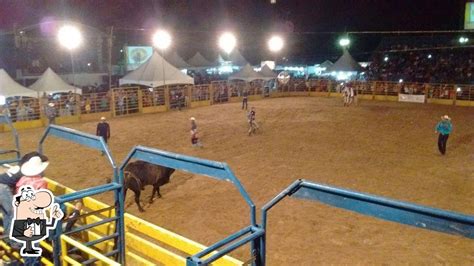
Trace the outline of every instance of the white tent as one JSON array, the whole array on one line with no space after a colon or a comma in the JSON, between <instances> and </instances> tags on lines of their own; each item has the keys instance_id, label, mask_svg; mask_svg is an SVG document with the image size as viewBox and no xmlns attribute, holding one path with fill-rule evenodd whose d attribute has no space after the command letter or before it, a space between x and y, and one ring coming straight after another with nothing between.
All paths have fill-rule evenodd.
<instances>
[{"instance_id":1,"label":"white tent","mask_svg":"<svg viewBox=\"0 0 474 266\"><path fill-rule=\"evenodd\" d=\"M119 80L119 85L130 84L136 84L148 86L152 87L156 87L165 85L182 84L194 84L194 79L180 71L180 70L173 66L165 60L156 52L155 51L151 57L148 60L135 70L129 73Z\"/></svg>"},{"instance_id":2,"label":"white tent","mask_svg":"<svg viewBox=\"0 0 474 266\"><path fill-rule=\"evenodd\" d=\"M186 69L192 67L187 63L185 62L183 58L178 55L177 52L174 52L167 56L165 53L165 59L171 64L177 68L182 69Z\"/></svg>"},{"instance_id":3,"label":"white tent","mask_svg":"<svg viewBox=\"0 0 474 266\"><path fill-rule=\"evenodd\" d=\"M330 72L333 71L355 72L361 72L363 69L359 64L350 54L347 49L344 49L343 54L332 66L328 67L326 71Z\"/></svg>"},{"instance_id":4,"label":"white tent","mask_svg":"<svg viewBox=\"0 0 474 266\"><path fill-rule=\"evenodd\" d=\"M244 66L248 64L248 62L237 49L236 49L232 51L229 56L229 60L232 61L233 64L239 66Z\"/></svg>"},{"instance_id":5,"label":"white tent","mask_svg":"<svg viewBox=\"0 0 474 266\"><path fill-rule=\"evenodd\" d=\"M67 83L58 75L50 68L48 68L37 81L32 84L29 88L37 92L56 93L67 93L71 91L78 94L82 94L82 90Z\"/></svg>"},{"instance_id":6,"label":"white tent","mask_svg":"<svg viewBox=\"0 0 474 266\"><path fill-rule=\"evenodd\" d=\"M255 71L251 65L247 64L238 72L237 72L229 77L229 80L241 80L245 81L250 82L254 80L268 80L272 78L265 77L259 73Z\"/></svg>"},{"instance_id":7,"label":"white tent","mask_svg":"<svg viewBox=\"0 0 474 266\"><path fill-rule=\"evenodd\" d=\"M259 73L266 78L268 78L272 79L277 78L277 74L273 72L267 64L265 64L261 69L261 71Z\"/></svg>"},{"instance_id":8,"label":"white tent","mask_svg":"<svg viewBox=\"0 0 474 266\"><path fill-rule=\"evenodd\" d=\"M8 74L4 69L0 69L0 96L6 97L20 96L33 97L37 97L37 92L36 92L25 87L19 84L11 78Z\"/></svg>"},{"instance_id":9,"label":"white tent","mask_svg":"<svg viewBox=\"0 0 474 266\"><path fill-rule=\"evenodd\" d=\"M214 60L214 64L217 66L220 66L226 61L222 55L220 54L219 53L215 61Z\"/></svg>"},{"instance_id":10,"label":"white tent","mask_svg":"<svg viewBox=\"0 0 474 266\"><path fill-rule=\"evenodd\" d=\"M198 52L197 52L193 57L188 60L188 64L192 65L191 66L199 68L204 67L211 67L214 65L206 59Z\"/></svg>"}]
</instances>

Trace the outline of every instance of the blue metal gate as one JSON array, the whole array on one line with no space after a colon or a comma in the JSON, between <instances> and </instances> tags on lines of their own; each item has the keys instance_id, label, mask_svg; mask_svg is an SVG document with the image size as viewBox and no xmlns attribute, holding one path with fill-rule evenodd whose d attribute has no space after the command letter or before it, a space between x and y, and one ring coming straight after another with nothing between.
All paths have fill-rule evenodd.
<instances>
[{"instance_id":1,"label":"blue metal gate","mask_svg":"<svg viewBox=\"0 0 474 266\"><path fill-rule=\"evenodd\" d=\"M52 136L76 143L102 152L106 155L109 162L113 169L114 177L111 183L81 190L76 192L55 197L55 201L60 204L61 208L65 213L65 203L91 196L107 192L113 192L115 200L115 216L93 223L79 226L67 232L62 232L62 225L60 220L53 236L54 245L53 249L54 255L54 265L61 265L61 256L62 252L60 242L61 234L72 235L85 231L100 225L111 223L115 223L115 233L108 236L81 244L87 247L91 247L108 240L114 239L115 245L113 250L103 255L106 257L112 257L121 264L125 264L125 249L124 226L124 204L122 178L118 174L117 168L106 143L104 142L103 138L64 127L54 125L50 125L43 134L39 144L39 152L43 153L43 145L48 136ZM98 260L93 258L81 263L86 265L95 263ZM74 248L67 253L76 249ZM104 209L103 212L109 209Z\"/></svg>"},{"instance_id":2,"label":"blue metal gate","mask_svg":"<svg viewBox=\"0 0 474 266\"><path fill-rule=\"evenodd\" d=\"M187 258L187 265L207 265L239 247L248 243L251 243L251 253L254 257L258 257L260 253L260 242L257 240L264 235L264 231L256 224L256 213L254 204L240 182L226 163L217 162L178 154L141 146L136 146L128 155L120 167L120 179L123 180L123 171L125 167L131 159L135 159L145 161L149 163L163 166L192 173L206 176L230 182L235 186L250 208L250 225L194 255ZM203 256L216 252L209 257L203 260ZM220 251L215 252L219 248L223 248Z\"/></svg>"},{"instance_id":3,"label":"blue metal gate","mask_svg":"<svg viewBox=\"0 0 474 266\"><path fill-rule=\"evenodd\" d=\"M13 135L15 142L15 149L0 149L0 155L12 154L16 154L14 158L3 159L0 159L0 164L17 162L19 161L21 156L20 154L20 150L19 139L18 134L12 123L10 119L7 115L0 115L0 125L7 125L10 129Z\"/></svg>"}]
</instances>

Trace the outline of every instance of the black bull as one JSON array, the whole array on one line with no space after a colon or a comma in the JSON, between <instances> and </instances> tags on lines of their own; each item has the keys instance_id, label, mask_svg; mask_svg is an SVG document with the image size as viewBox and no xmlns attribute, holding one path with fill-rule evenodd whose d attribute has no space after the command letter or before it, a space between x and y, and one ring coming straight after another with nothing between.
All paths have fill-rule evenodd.
<instances>
[{"instance_id":1,"label":"black bull","mask_svg":"<svg viewBox=\"0 0 474 266\"><path fill-rule=\"evenodd\" d=\"M124 168L124 199L126 198L126 194L128 189L132 190L135 194L135 201L141 213L145 210L140 206L140 198L141 192L145 186L149 185L153 186L152 194L148 203L152 203L156 192L158 197L161 198L160 190L160 186L164 185L168 183L172 174L174 173L175 169L170 168L158 165L151 164L147 162L138 160L130 163Z\"/></svg>"}]
</instances>

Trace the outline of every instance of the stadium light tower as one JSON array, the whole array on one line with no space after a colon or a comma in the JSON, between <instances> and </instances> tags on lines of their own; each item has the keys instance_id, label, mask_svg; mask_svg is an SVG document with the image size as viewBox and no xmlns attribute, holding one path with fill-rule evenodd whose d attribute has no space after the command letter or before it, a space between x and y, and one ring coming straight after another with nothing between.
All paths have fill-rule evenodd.
<instances>
[{"instance_id":1,"label":"stadium light tower","mask_svg":"<svg viewBox=\"0 0 474 266\"><path fill-rule=\"evenodd\" d=\"M161 51L162 63L163 82L163 86L167 85L166 84L166 80L164 62L164 53L167 48L171 45L172 40L171 36L167 31L163 30L159 30L155 32L155 33L152 37L153 46Z\"/></svg>"},{"instance_id":2,"label":"stadium light tower","mask_svg":"<svg viewBox=\"0 0 474 266\"><path fill-rule=\"evenodd\" d=\"M59 44L69 50L71 60L72 72L72 83L75 89L75 76L74 63L72 51L78 48L82 43L83 39L82 34L78 28L72 25L63 25L59 30L57 34L57 37Z\"/></svg>"},{"instance_id":3,"label":"stadium light tower","mask_svg":"<svg viewBox=\"0 0 474 266\"><path fill-rule=\"evenodd\" d=\"M341 38L339 41L339 45L344 48L348 47L350 44L350 39L347 37L343 37L345 38Z\"/></svg>"},{"instance_id":4,"label":"stadium light tower","mask_svg":"<svg viewBox=\"0 0 474 266\"><path fill-rule=\"evenodd\" d=\"M236 37L232 33L228 32L224 32L219 38L218 43L219 47L223 50L228 54L230 54L235 47L236 47L237 43Z\"/></svg>"},{"instance_id":5,"label":"stadium light tower","mask_svg":"<svg viewBox=\"0 0 474 266\"><path fill-rule=\"evenodd\" d=\"M275 53L280 52L284 45L284 39L279 36L273 36L269 39L268 43L268 47L271 52Z\"/></svg>"}]
</instances>

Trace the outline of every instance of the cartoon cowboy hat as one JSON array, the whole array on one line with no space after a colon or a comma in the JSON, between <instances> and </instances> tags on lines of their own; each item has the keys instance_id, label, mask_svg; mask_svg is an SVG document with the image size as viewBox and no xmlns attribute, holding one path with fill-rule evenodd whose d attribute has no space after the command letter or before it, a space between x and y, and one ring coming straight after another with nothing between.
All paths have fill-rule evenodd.
<instances>
[{"instance_id":1,"label":"cartoon cowboy hat","mask_svg":"<svg viewBox=\"0 0 474 266\"><path fill-rule=\"evenodd\" d=\"M35 156L31 158L21 166L21 171L23 175L28 176L35 176L41 174L48 167L49 163L49 161L43 162L39 156Z\"/></svg>"}]
</instances>

